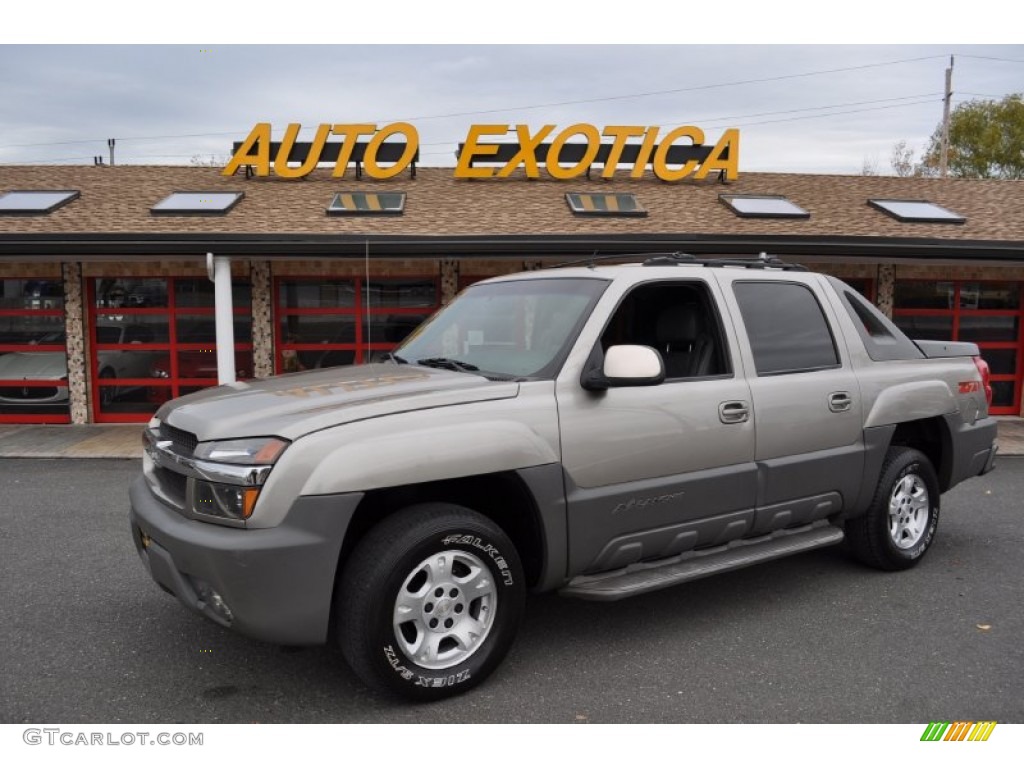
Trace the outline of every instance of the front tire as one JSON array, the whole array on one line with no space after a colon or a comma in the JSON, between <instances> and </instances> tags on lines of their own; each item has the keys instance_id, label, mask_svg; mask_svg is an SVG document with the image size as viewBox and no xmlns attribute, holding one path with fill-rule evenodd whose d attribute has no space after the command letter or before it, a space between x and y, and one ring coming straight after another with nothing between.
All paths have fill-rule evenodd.
<instances>
[{"instance_id":1,"label":"front tire","mask_svg":"<svg viewBox=\"0 0 1024 768\"><path fill-rule=\"evenodd\" d=\"M359 677L369 686L415 700L434 700L464 692L484 680L498 665L512 645L521 617L526 593L523 570L517 552L505 533L489 519L469 509L449 504L432 503L412 506L385 519L359 543L343 570L336 597L337 634L343 655Z\"/></svg>"},{"instance_id":2,"label":"front tire","mask_svg":"<svg viewBox=\"0 0 1024 768\"><path fill-rule=\"evenodd\" d=\"M884 570L903 570L914 566L922 559L934 539L940 513L940 491L935 471L927 456L915 449L901 446L895 446L889 449L871 505L865 515L847 521L845 525L847 540L854 555L863 563Z\"/></svg>"}]
</instances>

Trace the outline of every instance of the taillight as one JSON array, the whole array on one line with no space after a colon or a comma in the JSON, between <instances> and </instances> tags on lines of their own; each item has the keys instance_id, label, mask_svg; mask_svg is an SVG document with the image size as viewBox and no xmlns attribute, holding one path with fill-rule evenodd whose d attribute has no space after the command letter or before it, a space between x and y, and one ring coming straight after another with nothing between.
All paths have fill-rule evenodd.
<instances>
[{"instance_id":1,"label":"taillight","mask_svg":"<svg viewBox=\"0 0 1024 768\"><path fill-rule=\"evenodd\" d=\"M987 403L991 408L993 394L991 383L991 376L989 367L986 361L981 356L976 356L972 358L981 377Z\"/></svg>"}]
</instances>

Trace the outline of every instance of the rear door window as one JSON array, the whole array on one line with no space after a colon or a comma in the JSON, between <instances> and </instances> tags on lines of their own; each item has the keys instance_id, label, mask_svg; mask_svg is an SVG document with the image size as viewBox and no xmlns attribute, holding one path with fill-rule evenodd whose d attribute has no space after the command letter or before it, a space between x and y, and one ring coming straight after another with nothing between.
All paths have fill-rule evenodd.
<instances>
[{"instance_id":1,"label":"rear door window","mask_svg":"<svg viewBox=\"0 0 1024 768\"><path fill-rule=\"evenodd\" d=\"M767 376L839 367L839 359L834 340L821 307L810 288L798 283L742 281L733 285L755 361L758 376Z\"/></svg>"}]
</instances>

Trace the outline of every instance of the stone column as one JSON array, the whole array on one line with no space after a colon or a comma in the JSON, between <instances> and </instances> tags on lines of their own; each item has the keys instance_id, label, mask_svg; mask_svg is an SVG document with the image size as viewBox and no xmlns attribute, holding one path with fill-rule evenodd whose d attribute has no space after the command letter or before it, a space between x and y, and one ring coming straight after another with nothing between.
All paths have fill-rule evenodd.
<instances>
[{"instance_id":1,"label":"stone column","mask_svg":"<svg viewBox=\"0 0 1024 768\"><path fill-rule=\"evenodd\" d=\"M441 259L440 264L441 286L441 306L447 305L450 301L454 299L458 292L459 280L459 262L455 259Z\"/></svg>"},{"instance_id":2,"label":"stone column","mask_svg":"<svg viewBox=\"0 0 1024 768\"><path fill-rule=\"evenodd\" d=\"M883 264L878 266L876 298L875 302L878 307L885 315L891 319L893 315L895 283L895 267L891 264Z\"/></svg>"},{"instance_id":3,"label":"stone column","mask_svg":"<svg viewBox=\"0 0 1024 768\"><path fill-rule=\"evenodd\" d=\"M81 267L79 263L65 262L62 266L67 357L68 386L69 392L71 422L75 424L84 424L89 422L88 391L88 368L86 356L86 341Z\"/></svg>"},{"instance_id":4,"label":"stone column","mask_svg":"<svg viewBox=\"0 0 1024 768\"><path fill-rule=\"evenodd\" d=\"M252 301L252 315L253 375L258 378L264 378L273 374L273 335L272 296L270 272L270 262L254 260L250 262L250 277Z\"/></svg>"}]
</instances>

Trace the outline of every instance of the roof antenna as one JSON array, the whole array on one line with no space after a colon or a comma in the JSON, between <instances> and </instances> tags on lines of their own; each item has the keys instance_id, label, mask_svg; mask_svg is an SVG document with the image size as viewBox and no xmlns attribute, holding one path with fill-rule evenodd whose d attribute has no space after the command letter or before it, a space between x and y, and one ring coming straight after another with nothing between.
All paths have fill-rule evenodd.
<instances>
[{"instance_id":1,"label":"roof antenna","mask_svg":"<svg viewBox=\"0 0 1024 768\"><path fill-rule=\"evenodd\" d=\"M599 251L598 249L595 249L591 256L591 260L588 266L592 270L596 268L595 261Z\"/></svg>"}]
</instances>

